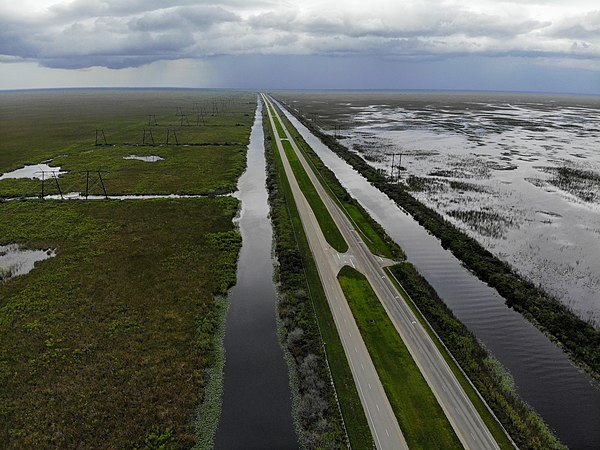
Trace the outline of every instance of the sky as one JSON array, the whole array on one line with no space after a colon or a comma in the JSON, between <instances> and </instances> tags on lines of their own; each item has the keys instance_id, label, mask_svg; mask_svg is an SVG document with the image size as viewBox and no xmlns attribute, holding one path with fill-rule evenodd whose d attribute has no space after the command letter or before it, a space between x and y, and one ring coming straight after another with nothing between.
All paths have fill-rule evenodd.
<instances>
[{"instance_id":1,"label":"sky","mask_svg":"<svg viewBox=\"0 0 600 450\"><path fill-rule=\"evenodd\" d=\"M596 0L302 0L291 1L249 0L0 0L0 89L75 87L185 87L262 89L434 89L562 92L600 95L600 2Z\"/></svg>"}]
</instances>

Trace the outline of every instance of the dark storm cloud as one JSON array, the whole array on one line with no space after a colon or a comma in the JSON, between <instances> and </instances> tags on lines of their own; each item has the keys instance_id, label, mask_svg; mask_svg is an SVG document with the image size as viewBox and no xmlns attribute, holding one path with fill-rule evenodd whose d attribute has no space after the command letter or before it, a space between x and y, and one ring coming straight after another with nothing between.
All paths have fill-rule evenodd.
<instances>
[{"instance_id":1,"label":"dark storm cloud","mask_svg":"<svg viewBox=\"0 0 600 450\"><path fill-rule=\"evenodd\" d=\"M406 0L400 5L382 0L372 0L380 6L350 1L340 6L334 2L292 2L230 0L212 1L184 0L76 0L59 3L36 15L8 14L0 17L0 56L21 58L36 61L49 67L80 68L98 66L113 68L136 67L156 61L223 55L262 54L295 55L378 55L382 57L436 59L460 55L498 56L503 55L581 57L600 58L600 11L593 11L549 21L534 14L521 14L517 4L506 3L514 9L504 12L494 7L478 8L479 2L457 4L432 0L419 2Z\"/></svg>"}]
</instances>

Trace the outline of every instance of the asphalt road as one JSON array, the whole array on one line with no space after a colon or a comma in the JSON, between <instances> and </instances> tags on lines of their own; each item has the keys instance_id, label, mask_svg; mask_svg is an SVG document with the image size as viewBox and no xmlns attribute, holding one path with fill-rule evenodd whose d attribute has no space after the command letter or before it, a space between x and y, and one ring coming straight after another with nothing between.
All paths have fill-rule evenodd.
<instances>
[{"instance_id":1,"label":"asphalt road","mask_svg":"<svg viewBox=\"0 0 600 450\"><path fill-rule=\"evenodd\" d=\"M299 188L286 158L284 163L290 184L295 183L292 188L311 248L327 294L346 353L350 357L353 353L360 358L361 369L356 371L356 362L351 362L354 377L378 448L406 448L406 444L354 320L337 280L337 272L345 264L351 265L364 274L368 279L445 413L464 447L468 449L499 449L498 445L428 334L401 297L396 288L383 269L391 262L372 254L351 222L327 193L282 123L291 144L349 246L349 250L341 255L327 244L311 209ZM275 137L281 153L285 155L279 137ZM398 430L391 433L392 424ZM373 415L373 408L381 414Z\"/></svg>"},{"instance_id":2,"label":"asphalt road","mask_svg":"<svg viewBox=\"0 0 600 450\"><path fill-rule=\"evenodd\" d=\"M315 216L297 182L279 138L275 132L277 146L281 155L286 173L318 271L341 339L376 446L380 449L409 449L397 421L356 323L337 279L340 266L336 257L338 253L327 243ZM270 117L272 129L276 130L272 118Z\"/></svg>"}]
</instances>

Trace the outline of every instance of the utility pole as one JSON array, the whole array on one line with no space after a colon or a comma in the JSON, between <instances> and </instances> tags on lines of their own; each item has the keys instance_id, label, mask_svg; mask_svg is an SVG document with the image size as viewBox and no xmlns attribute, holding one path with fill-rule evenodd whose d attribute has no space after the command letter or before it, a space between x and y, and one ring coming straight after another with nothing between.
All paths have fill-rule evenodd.
<instances>
[{"instance_id":1,"label":"utility pole","mask_svg":"<svg viewBox=\"0 0 600 450\"><path fill-rule=\"evenodd\" d=\"M42 170L38 172L35 173L37 174L41 174L41 191L40 198L43 200L45 197L45 176L46 172L50 173L50 177L54 178L57 189L59 193L61 199L64 199L56 171L47 171Z\"/></svg>"},{"instance_id":2,"label":"utility pole","mask_svg":"<svg viewBox=\"0 0 600 450\"><path fill-rule=\"evenodd\" d=\"M81 173L85 173L86 175L86 183L85 196L86 200L88 199L90 191L90 175L91 171L96 173L98 177L98 180L100 183L106 200L108 197L104 182L103 183L102 173L108 173L108 171L100 170L101 169L93 170L87 169L84 171L79 172Z\"/></svg>"},{"instance_id":3,"label":"utility pole","mask_svg":"<svg viewBox=\"0 0 600 450\"><path fill-rule=\"evenodd\" d=\"M390 180L393 182L398 180L400 176L401 165L401 161L403 153L387 153L386 155L390 156L391 154L392 158L392 159L390 167ZM399 156L399 161L397 165L394 164L395 156ZM394 167L396 170L396 180L394 180Z\"/></svg>"},{"instance_id":4,"label":"utility pole","mask_svg":"<svg viewBox=\"0 0 600 450\"><path fill-rule=\"evenodd\" d=\"M107 145L107 141L103 129L99 130L100 129L96 129L95 132L95 145L98 146L103 144L99 144L99 138L101 137L103 139L104 145Z\"/></svg>"},{"instance_id":5,"label":"utility pole","mask_svg":"<svg viewBox=\"0 0 600 450\"><path fill-rule=\"evenodd\" d=\"M172 130L175 141L175 145L179 145L178 139L175 128L172 129ZM170 134L171 129L167 129L166 138L166 142L167 146L169 144Z\"/></svg>"},{"instance_id":6,"label":"utility pole","mask_svg":"<svg viewBox=\"0 0 600 450\"><path fill-rule=\"evenodd\" d=\"M142 146L143 145L147 145L146 142L146 135L148 134L150 138L151 142L151 145L155 146L155 143L152 132L152 129L144 129ZM148 145L150 145L149 143Z\"/></svg>"}]
</instances>

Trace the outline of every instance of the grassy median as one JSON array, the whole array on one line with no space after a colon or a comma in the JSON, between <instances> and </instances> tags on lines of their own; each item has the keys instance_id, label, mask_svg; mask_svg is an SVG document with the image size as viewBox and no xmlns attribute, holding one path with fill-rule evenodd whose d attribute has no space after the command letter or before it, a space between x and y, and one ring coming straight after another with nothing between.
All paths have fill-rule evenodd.
<instances>
[{"instance_id":1,"label":"grassy median","mask_svg":"<svg viewBox=\"0 0 600 450\"><path fill-rule=\"evenodd\" d=\"M281 118L300 150L327 192L349 218L373 254L396 260L404 260L405 256L401 248L389 237L385 231L364 209L343 187L335 175L323 162L286 117L282 113Z\"/></svg>"},{"instance_id":2,"label":"grassy median","mask_svg":"<svg viewBox=\"0 0 600 450\"><path fill-rule=\"evenodd\" d=\"M406 440L410 448L431 449L462 449L462 445L428 385L382 305L363 274L346 265L339 273L338 278L364 340Z\"/></svg>"},{"instance_id":3,"label":"grassy median","mask_svg":"<svg viewBox=\"0 0 600 450\"><path fill-rule=\"evenodd\" d=\"M286 154L298 183L310 206L313 211L323 233L328 243L338 252L343 253L348 250L348 245L330 214L324 203L301 163L290 142L286 140L282 142Z\"/></svg>"}]
</instances>

